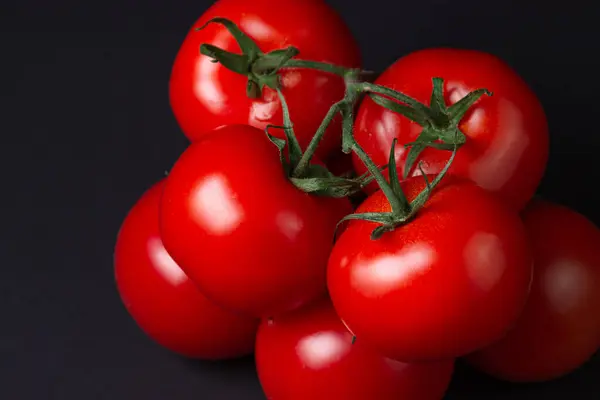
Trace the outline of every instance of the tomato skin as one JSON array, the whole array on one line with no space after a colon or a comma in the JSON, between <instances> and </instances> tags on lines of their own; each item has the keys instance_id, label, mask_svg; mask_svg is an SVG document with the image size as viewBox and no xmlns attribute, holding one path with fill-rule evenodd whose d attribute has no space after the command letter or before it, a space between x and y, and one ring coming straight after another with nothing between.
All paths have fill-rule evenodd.
<instances>
[{"instance_id":1,"label":"tomato skin","mask_svg":"<svg viewBox=\"0 0 600 400\"><path fill-rule=\"evenodd\" d=\"M259 321L253 318L242 317L221 309L205 298L167 253L160 238L158 220L159 202L165 180L161 180L144 193L128 214L122 225L117 238L114 256L114 270L118 292L127 310L141 329L155 341L172 351L187 357L213 360L235 358L251 354Z\"/></svg>"},{"instance_id":2,"label":"tomato skin","mask_svg":"<svg viewBox=\"0 0 600 400\"><path fill-rule=\"evenodd\" d=\"M271 400L326 400L333 399L356 400L441 400L450 382L454 366L454 360L446 360L428 363L408 364L388 359L374 352L359 341L352 344L352 336L343 325L327 298L270 321L264 320L261 324L257 337L255 354L258 375L267 398Z\"/></svg>"},{"instance_id":3,"label":"tomato skin","mask_svg":"<svg viewBox=\"0 0 600 400\"><path fill-rule=\"evenodd\" d=\"M433 77L443 77L446 105L454 104L470 91L485 88L493 92L493 96L483 96L462 119L460 129L467 137L467 141L459 150L449 172L469 179L500 197L520 211L533 196L543 176L548 159L549 145L548 127L544 111L539 101L524 81L504 62L492 55L477 51L433 48L414 52L399 59L379 76L375 83L400 91L428 105L431 94ZM377 105L369 98L365 98L361 105L356 120L356 139L378 165L387 164L392 140L397 137L399 145L414 141L423 128L398 114ZM445 165L448 155L447 151L428 148L419 156L426 174L439 173ZM398 146L396 156L398 172L403 173L407 152L402 146ZM354 156L355 168L359 174L367 171L361 161ZM371 194L377 187L373 184L368 189ZM420 174L416 167L411 174Z\"/></svg>"},{"instance_id":4,"label":"tomato skin","mask_svg":"<svg viewBox=\"0 0 600 400\"><path fill-rule=\"evenodd\" d=\"M161 205L161 232L165 246L176 261L207 297L223 307L253 316L267 317L291 310L322 295L326 290L326 267L336 224L343 216L353 212L347 199L335 199L309 195L296 188L286 177L280 164L278 151L261 130L248 126L238 125L220 128L204 139L190 145L175 164L166 182Z\"/></svg>"},{"instance_id":5,"label":"tomato skin","mask_svg":"<svg viewBox=\"0 0 600 400\"><path fill-rule=\"evenodd\" d=\"M334 305L341 318L358 338L388 357L403 361L421 361L456 357L486 346L502 337L517 319L526 301L532 274L532 262L523 226L518 216L490 194L469 181L446 177L413 221L373 241L369 236L377 224L363 221L352 221L334 246L328 265L328 288ZM357 213L391 211L383 192L377 191L358 207ZM425 186L423 177L413 177L401 184L409 199L414 198Z\"/></svg>"},{"instance_id":6,"label":"tomato skin","mask_svg":"<svg viewBox=\"0 0 600 400\"><path fill-rule=\"evenodd\" d=\"M518 382L531 382L551 380L570 373L587 361L600 348L600 230L582 215L563 206L536 199L525 210L522 215L534 252L534 278L528 303L518 323L504 339L468 357L469 362L481 370L501 379Z\"/></svg>"},{"instance_id":7,"label":"tomato skin","mask_svg":"<svg viewBox=\"0 0 600 400\"><path fill-rule=\"evenodd\" d=\"M280 101L275 91L265 88L262 98L252 100L246 96L247 79L200 54L199 48L202 43L212 44L231 52L240 53L239 47L229 32L223 26L212 24L199 32L193 31L215 17L224 17L234 22L257 43L263 52L294 46L300 50L299 59L327 62L342 66L360 68L361 63L358 46L348 28L337 13L322 0L288 0L284 1L260 0L220 0L205 12L191 28L175 59L170 80L170 103L175 116L182 130L190 140L194 141L213 129L226 124L247 124L263 129L269 124L282 125L283 121ZM344 97L344 83L341 77L326 73L304 69L285 69L281 71L282 91L288 104L298 139L303 147L307 145L331 106ZM340 145L341 135L341 120L336 118L316 153L323 159ZM284 139L283 131L274 129L273 134Z\"/></svg>"}]
</instances>

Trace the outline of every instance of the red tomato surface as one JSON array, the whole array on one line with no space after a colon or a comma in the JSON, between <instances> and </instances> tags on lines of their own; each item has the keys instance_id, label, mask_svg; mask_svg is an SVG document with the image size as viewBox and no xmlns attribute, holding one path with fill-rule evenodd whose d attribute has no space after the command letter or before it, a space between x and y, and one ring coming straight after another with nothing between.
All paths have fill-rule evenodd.
<instances>
[{"instance_id":1,"label":"red tomato surface","mask_svg":"<svg viewBox=\"0 0 600 400\"><path fill-rule=\"evenodd\" d=\"M358 47L351 33L338 14L322 0L288 0L284 1L262 0L220 0L205 12L192 27L184 41L175 59L170 80L170 102L177 121L188 138L195 140L213 129L226 124L247 124L263 129L269 124L282 125L283 121L280 101L275 91L265 88L262 98L252 100L246 96L246 77L226 69L220 64L211 62L210 58L199 53L199 46L204 43L212 44L232 52L240 53L239 47L229 32L223 26L212 24L200 32L193 31L215 17L224 17L234 22L257 43L263 52L294 46L300 50L299 58L307 60L320 61L348 67L360 68L360 55ZM332 74L304 69L283 69L281 73L282 91L289 106L292 120L301 145L306 146L314 134L330 107L345 96L343 79ZM318 150L319 157L323 159L340 144L341 130L340 120L336 119L329 129ZM284 138L282 130L273 130L273 134Z\"/></svg>"},{"instance_id":2,"label":"red tomato surface","mask_svg":"<svg viewBox=\"0 0 600 400\"><path fill-rule=\"evenodd\" d=\"M163 180L149 189L130 210L119 231L114 254L114 264L117 287L122 300L128 311L142 330L158 343L172 351L191 358L212 359L222 359L233 358L251 354L259 321L253 318L241 317L216 306L202 295L166 251L159 235L159 202L164 184Z\"/></svg>"},{"instance_id":3,"label":"red tomato surface","mask_svg":"<svg viewBox=\"0 0 600 400\"><path fill-rule=\"evenodd\" d=\"M515 328L501 341L469 357L468 361L480 369L498 378L513 381L545 381L568 374L583 364L596 352L600 345L600 230L583 216L565 207L536 199L524 210L523 217L534 252L534 277L531 294L524 312Z\"/></svg>"},{"instance_id":4,"label":"red tomato surface","mask_svg":"<svg viewBox=\"0 0 600 400\"><path fill-rule=\"evenodd\" d=\"M264 391L269 400L432 400L441 400L448 387L454 367L454 360L447 360L428 363L408 364L385 358L357 341L352 345L352 337L336 314L327 298L307 307L262 323L257 336L255 355L259 378Z\"/></svg>"},{"instance_id":5,"label":"red tomato surface","mask_svg":"<svg viewBox=\"0 0 600 400\"><path fill-rule=\"evenodd\" d=\"M181 156L170 173L166 183L161 205L161 232L166 248L188 275L210 299L227 308L259 317L270 316L293 309L323 294L326 290L326 265L332 245L335 226L342 217L352 212L351 206L347 199L335 199L309 195L296 188L286 177L281 166L277 149L267 138L262 130L245 125L223 127L190 146Z\"/></svg>"},{"instance_id":6,"label":"red tomato surface","mask_svg":"<svg viewBox=\"0 0 600 400\"><path fill-rule=\"evenodd\" d=\"M432 90L432 77L443 77L446 105L454 104L468 93L476 89L485 88L493 92L493 96L483 96L470 110L461 121L460 128L467 138L466 144L461 147L450 169L450 173L468 178L484 188L498 195L518 210L522 209L534 194L544 173L548 157L549 143L547 121L541 105L535 95L521 78L504 62L492 55L477 51L449 49L428 49L415 52L399 59L378 78L375 83L400 91L428 105ZM387 164L393 139L397 137L399 145L415 141L422 129L419 125L396 113L379 106L368 98L363 101L356 118L356 139L378 165ZM423 162L423 170L428 174L439 173L445 165L448 155L448 151L426 148L419 159ZM403 173L407 152L403 146L397 146L396 159L399 173ZM367 171L361 161L354 157L355 167L359 174ZM372 193L377 187L373 185L369 189ZM419 170L415 168L411 174L418 174Z\"/></svg>"},{"instance_id":7,"label":"red tomato surface","mask_svg":"<svg viewBox=\"0 0 600 400\"><path fill-rule=\"evenodd\" d=\"M370 234L377 224L363 221L351 221L335 245L328 265L328 287L334 305L341 318L358 338L388 357L403 361L430 360L460 356L486 346L502 337L517 319L526 301L532 274L532 261L524 229L518 215L490 194L470 181L445 178L431 198L411 222L384 235L378 240L370 240ZM357 208L357 213L390 211L389 202L379 190ZM425 186L423 177L414 177L401 184L408 198L413 199Z\"/></svg>"}]
</instances>

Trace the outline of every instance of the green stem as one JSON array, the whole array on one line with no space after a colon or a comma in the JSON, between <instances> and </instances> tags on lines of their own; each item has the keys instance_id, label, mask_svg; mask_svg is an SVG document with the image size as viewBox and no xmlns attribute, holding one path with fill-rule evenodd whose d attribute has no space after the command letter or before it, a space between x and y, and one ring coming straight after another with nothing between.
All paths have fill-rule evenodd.
<instances>
[{"instance_id":1,"label":"green stem","mask_svg":"<svg viewBox=\"0 0 600 400\"><path fill-rule=\"evenodd\" d=\"M402 216L410 214L410 204L402 191L398 197L379 169L360 145L359 145L352 136L352 149L366 166L369 171L374 177L383 192L388 200L392 209L392 213L395 215Z\"/></svg>"},{"instance_id":2,"label":"green stem","mask_svg":"<svg viewBox=\"0 0 600 400\"><path fill-rule=\"evenodd\" d=\"M343 147L355 152L356 154L365 165L375 179L388 200L392 209L392 214L399 217L407 215L411 212L410 204L402 192L396 194L391 186L385 178L381 171L355 139L353 131L353 122L354 118L353 111L361 93L372 84L364 82L357 82L353 79L356 77L349 74L346 78L346 94L344 107L342 107L342 115L344 119L343 140Z\"/></svg>"},{"instance_id":3,"label":"green stem","mask_svg":"<svg viewBox=\"0 0 600 400\"><path fill-rule=\"evenodd\" d=\"M340 111L344 102L343 100L334 104L329 110L309 144L297 165L292 173L292 177L302 177L306 172L310 165L310 162L319 144L327 129L335 117Z\"/></svg>"},{"instance_id":4,"label":"green stem","mask_svg":"<svg viewBox=\"0 0 600 400\"><path fill-rule=\"evenodd\" d=\"M362 82L360 85L360 90L363 92L368 92L375 93L387 96L412 107L417 111L425 116L428 122L432 124L434 123L431 109L426 105L413 98L402 93L386 87L372 83L368 82Z\"/></svg>"},{"instance_id":5,"label":"green stem","mask_svg":"<svg viewBox=\"0 0 600 400\"><path fill-rule=\"evenodd\" d=\"M302 156L302 151L299 143L295 134L288 107L285 98L280 89L277 89L277 93L281 103L283 116L284 127L284 131L288 144L289 152L289 156L291 165L295 165L299 161Z\"/></svg>"},{"instance_id":6,"label":"green stem","mask_svg":"<svg viewBox=\"0 0 600 400\"><path fill-rule=\"evenodd\" d=\"M285 62L282 68L305 68L317 70L334 74L343 77L348 73L349 69L344 67L339 66L323 62L312 61L308 60L296 59L291 59Z\"/></svg>"}]
</instances>

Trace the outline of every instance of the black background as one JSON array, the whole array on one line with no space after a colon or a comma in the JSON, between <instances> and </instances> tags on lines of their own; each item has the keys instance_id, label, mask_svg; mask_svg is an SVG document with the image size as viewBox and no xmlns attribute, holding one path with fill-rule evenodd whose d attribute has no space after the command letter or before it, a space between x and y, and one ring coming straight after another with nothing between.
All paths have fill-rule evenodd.
<instances>
[{"instance_id":1,"label":"black background","mask_svg":"<svg viewBox=\"0 0 600 400\"><path fill-rule=\"evenodd\" d=\"M172 60L189 26L211 4L210 0L147 1L123 0L2 0L0 7L0 80L2 157L0 287L0 399L111 399L181 400L190 399L263 399L250 359L221 365L184 361L158 347L141 333L122 307L112 279L112 253L115 236L125 214L145 189L163 176L187 144L169 109L167 87ZM470 0L370 1L327 0L343 15L361 44L366 68L381 71L398 57L418 48L447 45L491 51L510 63L535 89L547 110L552 135L551 160L540 193L573 207L600 224L594 187L600 176L595 156L600 146L597 99L600 85L595 76L600 69L597 41L600 35L598 2L524 2ZM550 384L519 387L499 384L460 367L449 398L504 399L598 399L600 363L596 362L569 377Z\"/></svg>"}]
</instances>

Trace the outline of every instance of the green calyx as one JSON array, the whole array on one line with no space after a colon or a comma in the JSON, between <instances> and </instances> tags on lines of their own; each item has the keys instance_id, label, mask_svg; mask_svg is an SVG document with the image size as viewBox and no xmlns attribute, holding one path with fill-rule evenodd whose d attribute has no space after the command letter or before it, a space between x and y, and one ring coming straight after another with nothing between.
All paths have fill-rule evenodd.
<instances>
[{"instance_id":1,"label":"green calyx","mask_svg":"<svg viewBox=\"0 0 600 400\"><path fill-rule=\"evenodd\" d=\"M215 23L223 25L233 36L241 49L242 54L232 53L210 44L202 44L200 47L200 53L211 58L214 62L218 62L230 70L239 74L247 76L248 82L246 91L248 96L252 98L256 98L260 97L265 86L275 90L280 87L279 79L277 73L278 71L286 62L299 53L298 49L291 47L277 50L264 54L255 42L241 30L238 26L228 19L222 18L213 18L204 25L195 30L201 30L211 23Z\"/></svg>"},{"instance_id":2,"label":"green calyx","mask_svg":"<svg viewBox=\"0 0 600 400\"><path fill-rule=\"evenodd\" d=\"M242 52L241 54L232 53L210 44L201 44L200 53L209 57L215 62L219 62L227 69L247 77L248 81L246 92L249 98L260 98L265 86L275 90L281 87L278 73L281 68L311 68L334 74L342 75L346 72L345 68L325 63L292 59L299 54L299 50L292 46L282 49L278 49L264 54L256 43L234 23L227 19L218 17L212 19L196 30L201 30L211 23L222 24L234 37Z\"/></svg>"},{"instance_id":3,"label":"green calyx","mask_svg":"<svg viewBox=\"0 0 600 400\"><path fill-rule=\"evenodd\" d=\"M425 182L425 189L409 203L400 185L396 170L395 155L396 139L394 139L390 153L389 170L390 183L387 182L381 173L374 174L377 181L391 205L391 212L379 212L350 214L342 219L338 225L347 220L362 220L381 224L373 230L371 234L371 239L376 240L380 238L384 233L393 231L394 229L407 223L416 216L417 212L423 207L432 194L434 189L441 181L447 172L453 161L458 147L454 148L450 157L442 171L430 182L426 175L422 170L420 164L418 166L421 170L422 175ZM353 148L364 162L366 154L357 143Z\"/></svg>"},{"instance_id":4,"label":"green calyx","mask_svg":"<svg viewBox=\"0 0 600 400\"><path fill-rule=\"evenodd\" d=\"M484 94L489 96L493 94L486 89L479 89L471 92L458 102L450 106L445 105L443 87L443 78L433 78L433 88L429 106L419 103L414 103L409 107L382 96L385 93L370 93L371 99L377 104L392 111L400 114L422 126L423 129L415 141L404 145L409 148L404 169L404 180L408 177L413 170L420 155L425 148L430 147L442 150L450 150L461 147L466 141L466 136L459 128L460 122L468 111ZM395 100L407 103L396 96Z\"/></svg>"},{"instance_id":5,"label":"green calyx","mask_svg":"<svg viewBox=\"0 0 600 400\"><path fill-rule=\"evenodd\" d=\"M358 81L355 74L349 72L346 76L346 96L339 106L343 117L343 137L342 150L347 153L353 152L359 157L378 184L391 206L391 212L358 213L346 216L340 223L350 220L363 220L380 224L372 231L371 238L376 241L383 235L410 221L426 203L453 163L457 151L467 138L458 128L459 122L470 107L484 94L492 95L487 90L481 89L471 93L451 107L447 107L443 99L443 79L433 77L433 89L430 105L425 105L410 97L380 85ZM379 169L356 141L353 134L354 107L361 93L368 93L379 105L401 114L423 126L423 131L416 142L405 144L415 154L407 160L406 169L411 169L421 151L427 146L453 151L442 171L430 183L419 162L417 165L425 182L425 189L410 202L402 190L397 172L395 159L396 139L394 139L390 151L388 165L389 183Z\"/></svg>"}]
</instances>

